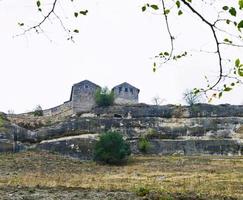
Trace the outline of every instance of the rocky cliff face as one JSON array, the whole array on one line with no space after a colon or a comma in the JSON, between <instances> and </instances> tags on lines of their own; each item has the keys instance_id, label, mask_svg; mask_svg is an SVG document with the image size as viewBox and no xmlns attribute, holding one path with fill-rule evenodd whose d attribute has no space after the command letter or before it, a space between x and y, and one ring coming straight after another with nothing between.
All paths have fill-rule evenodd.
<instances>
[{"instance_id":1,"label":"rocky cliff face","mask_svg":"<svg viewBox=\"0 0 243 200\"><path fill-rule=\"evenodd\" d=\"M130 142L133 153L139 153L138 144L138 139L145 136L148 138L151 145L149 152L159 154L183 154L187 155L202 154L230 154L239 155L243 153L243 147L242 143L243 135L243 106L238 106L224 105L214 106L205 104L195 105L191 107L167 105L168 106L151 106L141 104L130 106L116 106L104 108L96 108L88 113L81 113L78 115L56 120L52 124L50 121L42 127L31 131L9 122L4 125L5 130L0 132L0 151L17 151L32 148L36 148L55 151L83 159L88 159L92 157L92 148L96 141L99 134L109 130L118 131ZM13 118L9 117L10 121L17 122L17 115Z\"/></svg>"}]
</instances>

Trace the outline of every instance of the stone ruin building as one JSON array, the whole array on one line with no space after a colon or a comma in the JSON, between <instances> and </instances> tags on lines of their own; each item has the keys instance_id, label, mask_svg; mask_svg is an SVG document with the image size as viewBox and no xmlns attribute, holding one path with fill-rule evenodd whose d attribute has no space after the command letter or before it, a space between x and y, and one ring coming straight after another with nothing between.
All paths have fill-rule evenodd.
<instances>
[{"instance_id":1,"label":"stone ruin building","mask_svg":"<svg viewBox=\"0 0 243 200\"><path fill-rule=\"evenodd\" d=\"M95 104L95 91L96 93L97 89L102 88L91 81L85 80L83 81L82 81L73 85L72 87L71 94L69 102L71 102L73 113L77 113L79 112L91 110L92 108Z\"/></svg>"},{"instance_id":2,"label":"stone ruin building","mask_svg":"<svg viewBox=\"0 0 243 200\"><path fill-rule=\"evenodd\" d=\"M113 87L112 91L114 92L115 102L115 104L134 104L138 103L138 97L140 90L137 88L133 86L126 82L123 83L118 85L114 87Z\"/></svg>"},{"instance_id":3,"label":"stone ruin building","mask_svg":"<svg viewBox=\"0 0 243 200\"><path fill-rule=\"evenodd\" d=\"M80 82L73 85L71 91L71 93L69 101L64 102L63 104L46 110L43 110L43 114L46 116L50 116L55 115L62 113L64 115L68 115L77 113L90 111L95 105L95 93L97 89L101 88L100 86L88 80L85 80ZM117 104L135 104L139 102L139 94L140 90L137 88L126 82L123 83L118 85L112 88L112 90L114 93L114 103Z\"/></svg>"}]
</instances>

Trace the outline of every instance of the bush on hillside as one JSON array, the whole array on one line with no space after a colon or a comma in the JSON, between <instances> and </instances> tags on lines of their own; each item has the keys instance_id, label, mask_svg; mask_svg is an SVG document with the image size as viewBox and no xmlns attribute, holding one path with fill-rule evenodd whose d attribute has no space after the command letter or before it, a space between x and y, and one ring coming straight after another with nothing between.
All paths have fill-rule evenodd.
<instances>
[{"instance_id":1,"label":"bush on hillside","mask_svg":"<svg viewBox=\"0 0 243 200\"><path fill-rule=\"evenodd\" d=\"M4 125L5 117L1 112L0 114L0 127L2 127Z\"/></svg>"},{"instance_id":2,"label":"bush on hillside","mask_svg":"<svg viewBox=\"0 0 243 200\"><path fill-rule=\"evenodd\" d=\"M122 138L122 135L116 132L106 132L101 135L98 142L96 143L94 151L94 160L98 162L115 165L120 164L125 162L127 158L131 153L130 147L128 143Z\"/></svg>"},{"instance_id":3,"label":"bush on hillside","mask_svg":"<svg viewBox=\"0 0 243 200\"><path fill-rule=\"evenodd\" d=\"M148 152L151 148L152 147L151 144L147 138L143 137L141 137L140 139L139 137L138 145L138 149L143 153L148 153Z\"/></svg>"},{"instance_id":4,"label":"bush on hillside","mask_svg":"<svg viewBox=\"0 0 243 200\"><path fill-rule=\"evenodd\" d=\"M41 106L39 105L37 105L33 112L33 115L36 116L43 116L43 111Z\"/></svg>"},{"instance_id":5,"label":"bush on hillside","mask_svg":"<svg viewBox=\"0 0 243 200\"><path fill-rule=\"evenodd\" d=\"M105 88L99 89L96 91L95 96L95 101L98 106L104 107L108 106L113 105L114 99L114 93L112 91L108 90L108 89L106 86Z\"/></svg>"}]
</instances>

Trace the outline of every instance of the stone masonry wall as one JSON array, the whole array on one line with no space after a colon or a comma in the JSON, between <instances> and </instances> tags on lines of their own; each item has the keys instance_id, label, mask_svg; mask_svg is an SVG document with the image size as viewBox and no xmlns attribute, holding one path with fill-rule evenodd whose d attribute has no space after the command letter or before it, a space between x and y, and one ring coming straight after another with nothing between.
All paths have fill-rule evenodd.
<instances>
[{"instance_id":1,"label":"stone masonry wall","mask_svg":"<svg viewBox=\"0 0 243 200\"><path fill-rule=\"evenodd\" d=\"M75 113L89 111L94 107L95 103L95 93L97 89L97 87L93 84L89 82L85 83L79 84L73 86L72 98L72 102L73 112Z\"/></svg>"},{"instance_id":2,"label":"stone masonry wall","mask_svg":"<svg viewBox=\"0 0 243 200\"><path fill-rule=\"evenodd\" d=\"M43 110L43 115L46 116L53 116L58 115L67 116L72 114L73 113L72 108L72 102L68 101L70 102L65 102L65 103L55 107L49 109Z\"/></svg>"},{"instance_id":3,"label":"stone masonry wall","mask_svg":"<svg viewBox=\"0 0 243 200\"><path fill-rule=\"evenodd\" d=\"M118 104L134 104L138 103L138 96L139 90L136 88L126 83L125 83L123 84L122 84L113 88L114 95L115 99L115 103Z\"/></svg>"}]
</instances>

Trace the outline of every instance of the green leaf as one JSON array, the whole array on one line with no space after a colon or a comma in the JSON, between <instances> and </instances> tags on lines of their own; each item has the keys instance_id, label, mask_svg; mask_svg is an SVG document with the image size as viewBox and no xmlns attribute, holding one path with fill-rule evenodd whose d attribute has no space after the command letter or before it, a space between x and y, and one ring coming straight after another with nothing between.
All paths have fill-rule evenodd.
<instances>
[{"instance_id":1,"label":"green leaf","mask_svg":"<svg viewBox=\"0 0 243 200\"><path fill-rule=\"evenodd\" d=\"M224 90L226 92L231 91L233 89L229 87L225 87Z\"/></svg>"},{"instance_id":2,"label":"green leaf","mask_svg":"<svg viewBox=\"0 0 243 200\"><path fill-rule=\"evenodd\" d=\"M182 15L183 13L180 9L178 12L178 15Z\"/></svg>"},{"instance_id":3,"label":"green leaf","mask_svg":"<svg viewBox=\"0 0 243 200\"><path fill-rule=\"evenodd\" d=\"M24 23L21 22L21 24L19 21L18 25L20 26L24 26Z\"/></svg>"},{"instance_id":4,"label":"green leaf","mask_svg":"<svg viewBox=\"0 0 243 200\"><path fill-rule=\"evenodd\" d=\"M74 12L74 16L77 17L78 17L78 13L76 12Z\"/></svg>"},{"instance_id":5,"label":"green leaf","mask_svg":"<svg viewBox=\"0 0 243 200\"><path fill-rule=\"evenodd\" d=\"M223 93L224 92L220 92L219 94L219 98L221 98Z\"/></svg>"},{"instance_id":6,"label":"green leaf","mask_svg":"<svg viewBox=\"0 0 243 200\"><path fill-rule=\"evenodd\" d=\"M227 24L230 24L230 20L228 18L226 21Z\"/></svg>"},{"instance_id":7,"label":"green leaf","mask_svg":"<svg viewBox=\"0 0 243 200\"><path fill-rule=\"evenodd\" d=\"M180 1L176 1L177 8L180 8Z\"/></svg>"},{"instance_id":8,"label":"green leaf","mask_svg":"<svg viewBox=\"0 0 243 200\"><path fill-rule=\"evenodd\" d=\"M192 0L186 0L191 3L192 3Z\"/></svg>"},{"instance_id":9,"label":"green leaf","mask_svg":"<svg viewBox=\"0 0 243 200\"><path fill-rule=\"evenodd\" d=\"M233 7L231 7L229 11L229 12L232 16L236 16L237 13L235 8Z\"/></svg>"},{"instance_id":10,"label":"green leaf","mask_svg":"<svg viewBox=\"0 0 243 200\"><path fill-rule=\"evenodd\" d=\"M76 29L72 32L79 33L79 31L80 30Z\"/></svg>"},{"instance_id":11,"label":"green leaf","mask_svg":"<svg viewBox=\"0 0 243 200\"><path fill-rule=\"evenodd\" d=\"M201 91L199 89L195 88L194 89L194 93L193 91L194 95L196 95Z\"/></svg>"},{"instance_id":12,"label":"green leaf","mask_svg":"<svg viewBox=\"0 0 243 200\"><path fill-rule=\"evenodd\" d=\"M78 12L83 15L87 15L88 11L89 10L86 10Z\"/></svg>"},{"instance_id":13,"label":"green leaf","mask_svg":"<svg viewBox=\"0 0 243 200\"><path fill-rule=\"evenodd\" d=\"M151 5L149 6L155 10L158 10L159 9L158 5L152 4L154 5Z\"/></svg>"},{"instance_id":14,"label":"green leaf","mask_svg":"<svg viewBox=\"0 0 243 200\"><path fill-rule=\"evenodd\" d=\"M239 58L235 60L235 66L238 68L240 65L240 59Z\"/></svg>"},{"instance_id":15,"label":"green leaf","mask_svg":"<svg viewBox=\"0 0 243 200\"><path fill-rule=\"evenodd\" d=\"M243 28L243 20L241 20L238 24L237 26L239 30L240 29Z\"/></svg>"},{"instance_id":16,"label":"green leaf","mask_svg":"<svg viewBox=\"0 0 243 200\"><path fill-rule=\"evenodd\" d=\"M223 6L223 8L222 9L226 11L230 8L227 6Z\"/></svg>"},{"instance_id":17,"label":"green leaf","mask_svg":"<svg viewBox=\"0 0 243 200\"><path fill-rule=\"evenodd\" d=\"M165 15L169 14L170 12L169 8L168 10L167 8L164 12Z\"/></svg>"},{"instance_id":18,"label":"green leaf","mask_svg":"<svg viewBox=\"0 0 243 200\"><path fill-rule=\"evenodd\" d=\"M156 63L154 61L153 66L153 72L156 72Z\"/></svg>"},{"instance_id":19,"label":"green leaf","mask_svg":"<svg viewBox=\"0 0 243 200\"><path fill-rule=\"evenodd\" d=\"M142 12L144 12L146 10L146 6L143 6L142 8Z\"/></svg>"},{"instance_id":20,"label":"green leaf","mask_svg":"<svg viewBox=\"0 0 243 200\"><path fill-rule=\"evenodd\" d=\"M243 7L243 0L239 0L238 5L239 3L239 9L242 9Z\"/></svg>"},{"instance_id":21,"label":"green leaf","mask_svg":"<svg viewBox=\"0 0 243 200\"><path fill-rule=\"evenodd\" d=\"M164 52L165 57L166 56L169 56L169 53L168 52Z\"/></svg>"},{"instance_id":22,"label":"green leaf","mask_svg":"<svg viewBox=\"0 0 243 200\"><path fill-rule=\"evenodd\" d=\"M221 9L225 10L229 10L229 7L227 6L225 6Z\"/></svg>"},{"instance_id":23,"label":"green leaf","mask_svg":"<svg viewBox=\"0 0 243 200\"><path fill-rule=\"evenodd\" d=\"M227 38L226 39L225 37L224 42L232 44L232 41Z\"/></svg>"},{"instance_id":24,"label":"green leaf","mask_svg":"<svg viewBox=\"0 0 243 200\"><path fill-rule=\"evenodd\" d=\"M41 4L40 0L38 0L36 3L38 8L39 6L40 8Z\"/></svg>"},{"instance_id":25,"label":"green leaf","mask_svg":"<svg viewBox=\"0 0 243 200\"><path fill-rule=\"evenodd\" d=\"M239 68L238 71L239 76L243 76L243 68Z\"/></svg>"}]
</instances>

